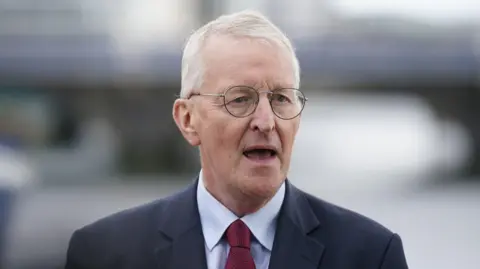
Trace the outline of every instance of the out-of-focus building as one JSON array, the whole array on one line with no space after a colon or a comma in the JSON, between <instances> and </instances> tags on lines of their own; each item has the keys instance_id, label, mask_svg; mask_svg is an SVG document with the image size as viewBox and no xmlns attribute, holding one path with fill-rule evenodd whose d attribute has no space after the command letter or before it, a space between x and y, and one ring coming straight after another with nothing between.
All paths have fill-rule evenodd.
<instances>
[{"instance_id":1,"label":"out-of-focus building","mask_svg":"<svg viewBox=\"0 0 480 269\"><path fill-rule=\"evenodd\" d=\"M171 118L171 105L180 87L180 63L182 44L190 32L202 23L225 12L231 12L246 8L258 9L265 13L293 39L302 67L302 90L309 92L348 92L375 91L395 93L406 93L423 96L434 106L440 118L453 118L467 127L475 141L480 144L480 132L475 121L479 116L478 77L479 69L472 45L479 28L475 24L439 25L398 17L386 16L346 16L334 1L266 1L244 1L196 0L168 1L138 0L134 1L52 0L39 2L31 0L0 0L0 92L13 98L25 108L35 106L39 113L29 113L37 128L32 128L24 121L25 128L19 136L29 137L30 149L48 148L69 150L53 150L62 161L60 152L70 152L78 165L78 158L88 160L87 155L75 155L83 144L78 141L94 141L83 137L82 126L97 126L100 121L113 134L111 149L119 154L105 154L105 163L117 163L119 167L131 172L180 171L196 171L197 152L190 149L180 136ZM477 145L476 156L480 160L480 145ZM473 167L480 167L480 161L475 161Z\"/></svg>"}]
</instances>

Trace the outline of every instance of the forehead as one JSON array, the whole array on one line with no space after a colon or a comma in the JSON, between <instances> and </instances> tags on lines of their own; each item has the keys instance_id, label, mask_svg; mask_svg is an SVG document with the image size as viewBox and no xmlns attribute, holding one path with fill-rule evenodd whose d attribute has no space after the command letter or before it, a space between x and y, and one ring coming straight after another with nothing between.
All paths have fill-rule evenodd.
<instances>
[{"instance_id":1,"label":"forehead","mask_svg":"<svg viewBox=\"0 0 480 269\"><path fill-rule=\"evenodd\" d=\"M205 69L204 84L211 88L217 89L235 85L241 85L279 87L292 87L294 84L294 77L293 62L291 56L286 49L277 45L262 39L240 38L222 36L220 37L213 37L208 40L203 51L203 58Z\"/></svg>"}]
</instances>

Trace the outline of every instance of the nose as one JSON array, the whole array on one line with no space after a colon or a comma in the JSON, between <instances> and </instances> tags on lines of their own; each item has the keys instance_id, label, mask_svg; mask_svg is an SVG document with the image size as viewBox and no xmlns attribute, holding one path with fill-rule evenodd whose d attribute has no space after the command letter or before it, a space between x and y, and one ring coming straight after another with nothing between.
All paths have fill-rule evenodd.
<instances>
[{"instance_id":1,"label":"nose","mask_svg":"<svg viewBox=\"0 0 480 269\"><path fill-rule=\"evenodd\" d=\"M254 113L253 114L253 118L250 124L251 130L259 131L264 133L268 133L272 132L275 128L275 116L272 110L270 102L267 95L265 95L260 97L259 102Z\"/></svg>"}]
</instances>

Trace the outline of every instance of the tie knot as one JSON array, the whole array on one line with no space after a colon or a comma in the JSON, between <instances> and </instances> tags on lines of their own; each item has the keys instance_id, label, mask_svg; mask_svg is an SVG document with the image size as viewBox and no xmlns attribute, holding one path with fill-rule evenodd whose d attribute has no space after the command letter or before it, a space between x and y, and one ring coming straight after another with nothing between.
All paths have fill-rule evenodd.
<instances>
[{"instance_id":1,"label":"tie knot","mask_svg":"<svg viewBox=\"0 0 480 269\"><path fill-rule=\"evenodd\" d=\"M249 249L250 247L251 232L247 226L242 220L238 219L232 223L227 229L226 234L227 240L231 248L232 247L238 247L245 248Z\"/></svg>"}]
</instances>

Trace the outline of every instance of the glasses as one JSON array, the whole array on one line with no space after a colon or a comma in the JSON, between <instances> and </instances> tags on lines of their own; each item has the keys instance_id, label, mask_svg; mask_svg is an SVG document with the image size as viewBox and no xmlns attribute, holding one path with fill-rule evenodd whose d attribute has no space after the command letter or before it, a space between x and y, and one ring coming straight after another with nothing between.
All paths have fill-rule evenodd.
<instances>
[{"instance_id":1,"label":"glasses","mask_svg":"<svg viewBox=\"0 0 480 269\"><path fill-rule=\"evenodd\" d=\"M248 86L235 86L228 89L222 94L208 94L194 93L190 96L207 96L222 97L224 101L224 105L227 111L233 116L239 118L246 117L254 113L258 105L260 98L260 93L266 93L268 97L273 113L278 117L285 120L289 120L294 118L301 114L307 100L303 93L300 90L292 88L287 88L277 89L273 91L260 91Z\"/></svg>"}]
</instances>

